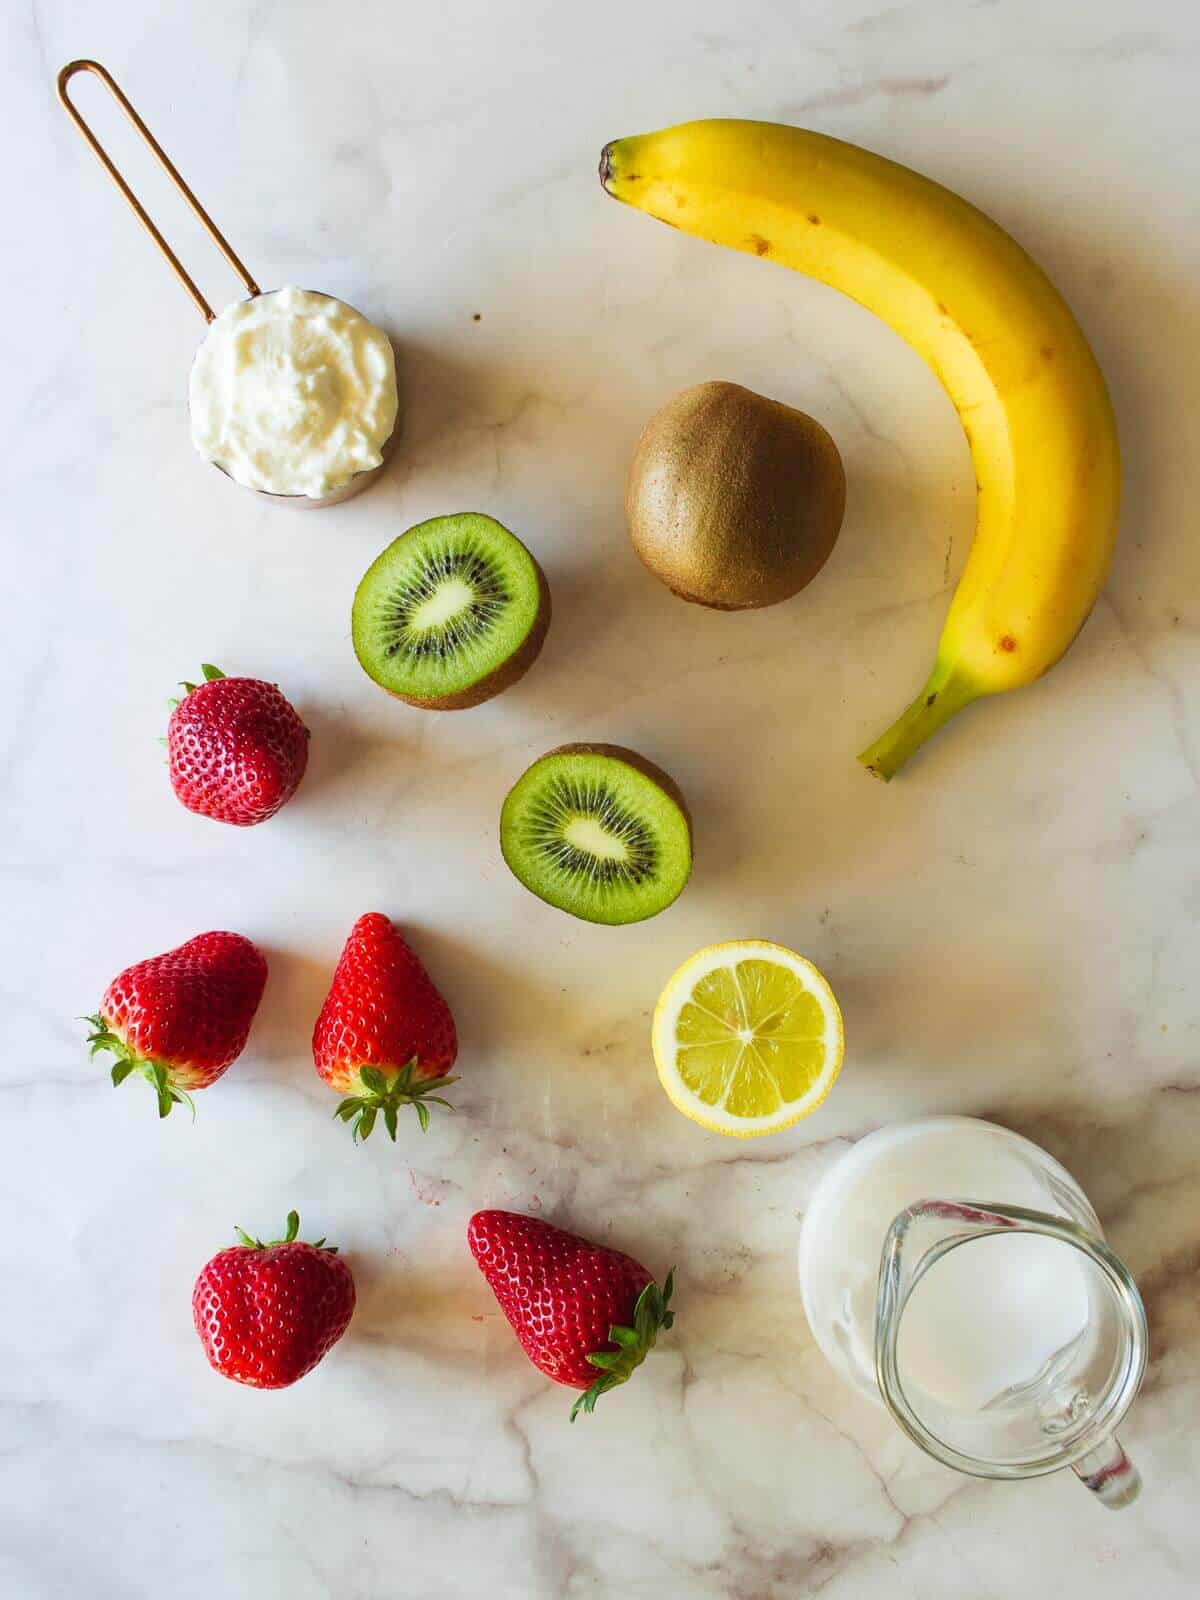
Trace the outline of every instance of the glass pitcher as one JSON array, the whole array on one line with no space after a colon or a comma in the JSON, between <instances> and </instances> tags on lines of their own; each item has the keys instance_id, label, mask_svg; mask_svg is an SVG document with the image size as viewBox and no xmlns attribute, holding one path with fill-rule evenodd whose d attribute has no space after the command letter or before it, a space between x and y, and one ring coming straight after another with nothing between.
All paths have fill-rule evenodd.
<instances>
[{"instance_id":1,"label":"glass pitcher","mask_svg":"<svg viewBox=\"0 0 1200 1600\"><path fill-rule=\"evenodd\" d=\"M801 1292L816 1341L832 1364L864 1393L883 1403L911 1439L944 1464L977 1476L1013 1480L1071 1467L1108 1507L1128 1505L1137 1495L1141 1480L1113 1434L1138 1390L1145 1369L1148 1338L1143 1304L1128 1270L1106 1245L1097 1217L1075 1180L1041 1148L995 1124L964 1117L933 1117L877 1131L862 1140L821 1179L805 1215L800 1245Z\"/></svg>"}]
</instances>

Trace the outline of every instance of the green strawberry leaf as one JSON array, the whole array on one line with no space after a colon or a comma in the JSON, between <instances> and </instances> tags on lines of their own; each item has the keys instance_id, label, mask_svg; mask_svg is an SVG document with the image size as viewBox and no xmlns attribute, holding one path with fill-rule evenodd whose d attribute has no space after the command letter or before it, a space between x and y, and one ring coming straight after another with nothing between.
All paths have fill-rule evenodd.
<instances>
[{"instance_id":1,"label":"green strawberry leaf","mask_svg":"<svg viewBox=\"0 0 1200 1600\"><path fill-rule=\"evenodd\" d=\"M597 1368L607 1371L614 1369L622 1359L621 1352L600 1352L588 1354L586 1358L589 1363Z\"/></svg>"},{"instance_id":2,"label":"green strawberry leaf","mask_svg":"<svg viewBox=\"0 0 1200 1600\"><path fill-rule=\"evenodd\" d=\"M429 1106L433 1103L453 1112L451 1103L435 1091L458 1081L454 1076L427 1079L416 1076L417 1062L416 1057L397 1069L368 1064L357 1068L361 1091L343 1099L334 1113L335 1118L353 1124L353 1134L357 1143L368 1137L380 1112L393 1143L397 1138L399 1108L404 1105L412 1105L422 1132L430 1126Z\"/></svg>"},{"instance_id":3,"label":"green strawberry leaf","mask_svg":"<svg viewBox=\"0 0 1200 1600\"><path fill-rule=\"evenodd\" d=\"M146 1080L154 1090L159 1118L165 1118L176 1104L187 1104L195 1120L195 1106L191 1097L172 1082L168 1066L151 1058L139 1057L129 1044L112 1031L100 1014L83 1018L93 1030L86 1040L92 1058L104 1050L116 1058L109 1070L113 1086L117 1087L135 1072Z\"/></svg>"},{"instance_id":4,"label":"green strawberry leaf","mask_svg":"<svg viewBox=\"0 0 1200 1600\"><path fill-rule=\"evenodd\" d=\"M239 1240L244 1247L256 1250L267 1250L295 1242L298 1236L300 1223L298 1212L292 1210L287 1216L285 1233L283 1237L265 1242L260 1239L251 1236L239 1226L235 1226L235 1232ZM337 1247L329 1246L323 1237L313 1243L312 1247L331 1254L337 1254Z\"/></svg>"},{"instance_id":5,"label":"green strawberry leaf","mask_svg":"<svg viewBox=\"0 0 1200 1600\"><path fill-rule=\"evenodd\" d=\"M156 1062L150 1064L150 1078L156 1092L159 1119L163 1119L169 1115L176 1101L168 1084L165 1065Z\"/></svg>"},{"instance_id":6,"label":"green strawberry leaf","mask_svg":"<svg viewBox=\"0 0 1200 1600\"><path fill-rule=\"evenodd\" d=\"M603 1386L603 1380L599 1380L579 1397L572 1408L569 1421L574 1422L581 1411L589 1415L593 1413L598 1399L601 1393L606 1392Z\"/></svg>"},{"instance_id":7,"label":"green strawberry leaf","mask_svg":"<svg viewBox=\"0 0 1200 1600\"><path fill-rule=\"evenodd\" d=\"M211 664L203 663L202 670L204 681L209 682L224 679L226 675L219 669Z\"/></svg>"},{"instance_id":8,"label":"green strawberry leaf","mask_svg":"<svg viewBox=\"0 0 1200 1600\"><path fill-rule=\"evenodd\" d=\"M674 1323L674 1314L668 1307L674 1287L674 1268L671 1268L661 1288L652 1280L642 1290L634 1307L632 1326L614 1325L609 1328L609 1339L618 1346L618 1350L591 1352L585 1359L602 1374L576 1401L570 1413L572 1423L580 1413L591 1414L601 1395L626 1382L654 1347L659 1333L668 1330Z\"/></svg>"}]
</instances>

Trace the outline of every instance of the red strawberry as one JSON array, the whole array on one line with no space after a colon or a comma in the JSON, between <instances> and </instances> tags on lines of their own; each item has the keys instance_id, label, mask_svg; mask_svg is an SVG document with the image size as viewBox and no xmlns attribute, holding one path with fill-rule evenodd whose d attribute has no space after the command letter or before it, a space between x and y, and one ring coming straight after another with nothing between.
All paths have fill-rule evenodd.
<instances>
[{"instance_id":1,"label":"red strawberry","mask_svg":"<svg viewBox=\"0 0 1200 1600\"><path fill-rule=\"evenodd\" d=\"M98 1014L86 1019L94 1028L88 1040L93 1055L104 1049L118 1057L111 1070L114 1087L136 1070L156 1088L160 1118L167 1116L175 1102L191 1103L187 1091L206 1087L216 1081L242 1052L266 982L268 964L254 944L239 934L218 931L201 934L172 951L139 962L120 973L107 987Z\"/></svg>"},{"instance_id":2,"label":"red strawberry","mask_svg":"<svg viewBox=\"0 0 1200 1600\"><path fill-rule=\"evenodd\" d=\"M265 1244L236 1229L242 1244L222 1250L207 1263L196 1280L192 1300L194 1323L211 1366L223 1376L253 1387L275 1389L289 1386L310 1371L345 1332L355 1307L354 1281L348 1266L322 1238L315 1245L296 1240L300 1219L294 1210L288 1216L286 1237Z\"/></svg>"},{"instance_id":3,"label":"red strawberry","mask_svg":"<svg viewBox=\"0 0 1200 1600\"><path fill-rule=\"evenodd\" d=\"M448 1107L448 1101L429 1091L457 1080L447 1076L457 1057L456 1029L449 1009L421 962L386 916L375 912L358 918L343 950L313 1034L313 1057L319 1076L346 1096L334 1115L353 1123L355 1139L368 1137L380 1111L393 1142L396 1138L398 1108L406 1103L413 1106L423 1130L429 1126L429 1101Z\"/></svg>"},{"instance_id":4,"label":"red strawberry","mask_svg":"<svg viewBox=\"0 0 1200 1600\"><path fill-rule=\"evenodd\" d=\"M572 1422L580 1411L592 1412L600 1395L627 1381L655 1344L658 1334L671 1328L675 1314L669 1309L674 1273L669 1272L661 1289L644 1267L622 1252L595 1244L538 1219L501 1210L476 1212L468 1226L468 1246L531 1362L554 1381L586 1391L571 1410Z\"/></svg>"},{"instance_id":5,"label":"red strawberry","mask_svg":"<svg viewBox=\"0 0 1200 1600\"><path fill-rule=\"evenodd\" d=\"M207 663L203 668L204 684L184 684L185 697L176 703L169 722L167 738L170 778L176 796L189 811L232 825L251 826L269 819L293 796L304 774L308 758L308 732L293 707L276 686L255 678L226 677Z\"/></svg>"}]
</instances>

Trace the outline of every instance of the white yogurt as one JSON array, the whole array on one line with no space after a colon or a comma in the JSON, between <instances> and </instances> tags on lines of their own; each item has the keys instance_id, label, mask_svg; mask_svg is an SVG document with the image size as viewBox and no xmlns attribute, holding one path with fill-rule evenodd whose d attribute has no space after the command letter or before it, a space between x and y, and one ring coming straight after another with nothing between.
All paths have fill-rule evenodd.
<instances>
[{"instance_id":1,"label":"white yogurt","mask_svg":"<svg viewBox=\"0 0 1200 1600\"><path fill-rule=\"evenodd\" d=\"M394 428L398 408L393 350L386 335L348 304L329 296L288 287L230 305L213 321L197 353L188 383L192 436L197 451L243 485L277 494L320 498L343 486L356 474L380 465L382 448Z\"/></svg>"}]
</instances>

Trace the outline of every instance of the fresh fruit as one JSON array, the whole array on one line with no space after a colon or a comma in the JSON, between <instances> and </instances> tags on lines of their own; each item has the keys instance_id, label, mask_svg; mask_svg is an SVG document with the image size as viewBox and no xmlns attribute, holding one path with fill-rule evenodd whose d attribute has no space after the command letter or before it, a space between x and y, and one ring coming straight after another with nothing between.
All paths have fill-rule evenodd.
<instances>
[{"instance_id":1,"label":"fresh fruit","mask_svg":"<svg viewBox=\"0 0 1200 1600\"><path fill-rule=\"evenodd\" d=\"M354 649L365 672L385 690L415 706L438 710L465 709L489 699L520 679L539 654L550 623L550 593L541 567L519 539L487 515L468 513L433 518L412 528L392 542L366 572L355 595L352 620Z\"/></svg>"},{"instance_id":2,"label":"fresh fruit","mask_svg":"<svg viewBox=\"0 0 1200 1600\"><path fill-rule=\"evenodd\" d=\"M435 1090L457 1081L448 1075L457 1055L457 1038L452 1013L417 956L386 916L372 912L357 919L341 955L312 1037L313 1059L320 1077L345 1096L334 1115L351 1124L355 1140L368 1138L380 1112L392 1141L396 1139L399 1107L412 1104L422 1130L429 1126L429 1104L449 1105Z\"/></svg>"},{"instance_id":3,"label":"fresh fruit","mask_svg":"<svg viewBox=\"0 0 1200 1600\"><path fill-rule=\"evenodd\" d=\"M569 744L549 752L530 767L510 790L502 809L500 833L503 857L515 876L540 899L581 919L604 924L625 924L654 916L674 901L687 882L692 866L691 821L682 795L672 779L654 764L621 746Z\"/></svg>"},{"instance_id":4,"label":"fresh fruit","mask_svg":"<svg viewBox=\"0 0 1200 1600\"><path fill-rule=\"evenodd\" d=\"M608 144L601 159L601 178L608 193L685 231L795 268L846 292L882 317L924 357L948 389L970 443L978 486L977 531L967 567L955 593L931 676L912 706L860 759L887 780L936 729L970 701L1034 681L1059 660L1086 620L1105 580L1116 535L1120 471L1116 422L1101 371L1071 312L1045 276L1017 244L978 210L934 182L865 150L816 133L767 123L715 119Z\"/></svg>"},{"instance_id":5,"label":"fresh fruit","mask_svg":"<svg viewBox=\"0 0 1200 1600\"><path fill-rule=\"evenodd\" d=\"M294 795L307 767L309 733L293 707L276 686L255 678L228 677L211 665L204 664L202 684L183 683L184 698L175 703L168 726L167 744L171 785L181 804L194 813L235 826L252 826L268 820Z\"/></svg>"},{"instance_id":6,"label":"fresh fruit","mask_svg":"<svg viewBox=\"0 0 1200 1600\"><path fill-rule=\"evenodd\" d=\"M475 1259L531 1362L552 1381L584 1391L571 1410L571 1422L581 1410L591 1414L600 1395L627 1381L656 1343L658 1334L673 1326L674 1314L670 1307L675 1272L669 1272L661 1289L648 1271L631 1257L534 1218L500 1209L476 1212L468 1226L468 1243Z\"/></svg>"},{"instance_id":7,"label":"fresh fruit","mask_svg":"<svg viewBox=\"0 0 1200 1600\"><path fill-rule=\"evenodd\" d=\"M648 421L635 450L626 488L626 515L633 546L647 568L681 598L718 609L733 610L764 607L794 596L814 578L834 548L845 508L845 477L839 453L828 433L808 415L729 382L708 382L678 393Z\"/></svg>"},{"instance_id":8,"label":"fresh fruit","mask_svg":"<svg viewBox=\"0 0 1200 1600\"><path fill-rule=\"evenodd\" d=\"M298 1241L299 1216L292 1210L283 1239L263 1243L236 1228L241 1244L221 1250L202 1269L193 1288L193 1321L211 1367L227 1379L267 1390L288 1387L314 1368L345 1332L355 1307L355 1284L348 1266L322 1238L314 1244Z\"/></svg>"},{"instance_id":9,"label":"fresh fruit","mask_svg":"<svg viewBox=\"0 0 1200 1600\"><path fill-rule=\"evenodd\" d=\"M237 933L215 931L199 935L172 951L139 962L120 973L108 986L97 1014L86 1019L93 1028L88 1040L93 1057L98 1051L109 1051L117 1058L110 1071L114 1087L135 1071L155 1088L160 1118L168 1115L175 1103L191 1103L190 1092L213 1084L242 1053L267 980L267 962L252 942Z\"/></svg>"},{"instance_id":10,"label":"fresh fruit","mask_svg":"<svg viewBox=\"0 0 1200 1600\"><path fill-rule=\"evenodd\" d=\"M714 945L697 952L675 972L660 997L653 1022L653 1049L660 1082L674 1105L690 1119L711 1130L743 1138L775 1132L810 1114L822 1103L840 1072L844 1050L842 1016L828 983L810 962L781 946L757 939Z\"/></svg>"}]
</instances>

